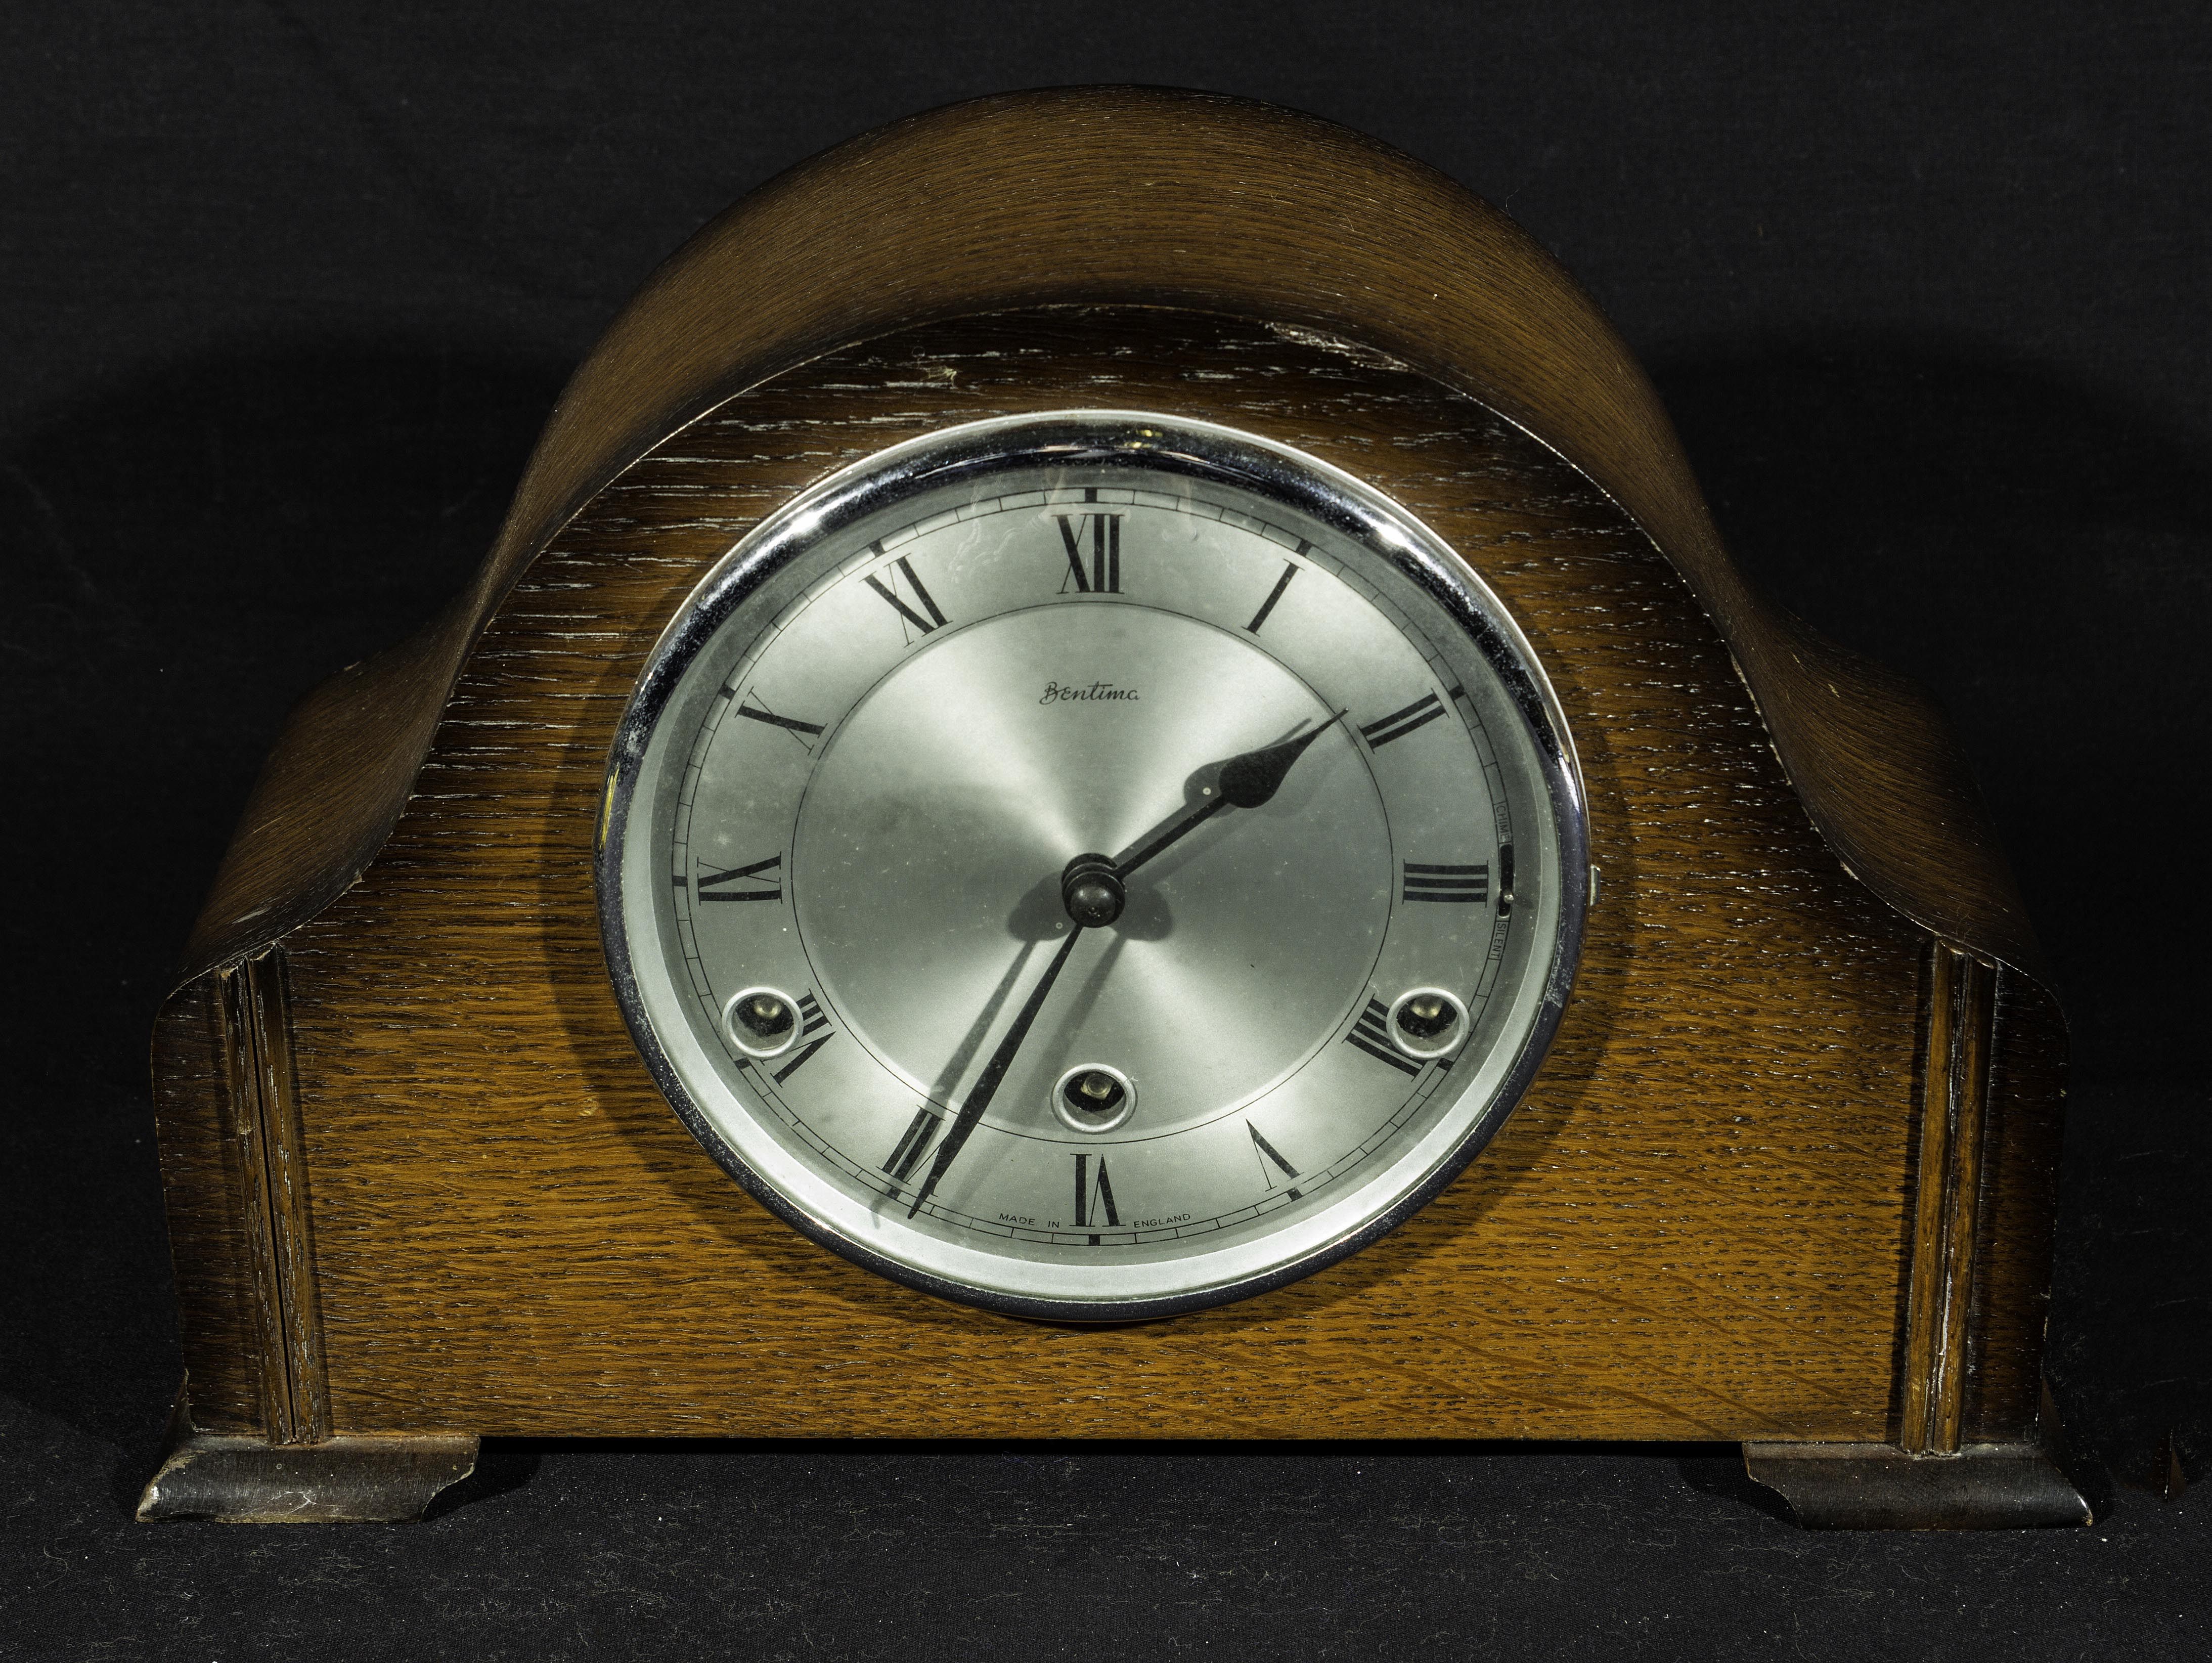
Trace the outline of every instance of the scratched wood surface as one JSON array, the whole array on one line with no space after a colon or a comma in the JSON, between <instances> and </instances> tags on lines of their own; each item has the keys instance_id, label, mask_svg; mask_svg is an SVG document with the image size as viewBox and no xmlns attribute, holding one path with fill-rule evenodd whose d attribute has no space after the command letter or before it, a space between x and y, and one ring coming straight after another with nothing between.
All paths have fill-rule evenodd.
<instances>
[{"instance_id":1,"label":"scratched wood surface","mask_svg":"<svg viewBox=\"0 0 2212 1663\"><path fill-rule=\"evenodd\" d=\"M507 598L471 654L398 825L359 883L286 941L331 1412L337 1431L777 1435L1796 1437L1871 1440L1893 1435L1911 1154L1922 936L1854 882L1813 832L1720 638L1674 570L1581 475L1471 400L1360 356L1222 319L1127 311L1051 314L921 328L793 370L672 437L598 496ZM719 1171L656 1094L606 987L593 919L589 848L605 748L644 653L691 582L764 511L830 468L927 428L1002 413L1109 401L1221 420L1311 449L1405 502L1461 550L1508 602L1550 668L1583 756L1603 886L1571 1011L1530 1097L1484 1157L1407 1227L1339 1267L1255 1301L1158 1324L1103 1331L1034 1325L938 1302L850 1266L778 1223ZM194 1412L204 1428L254 1423L251 1371L195 1347Z\"/></svg>"}]
</instances>

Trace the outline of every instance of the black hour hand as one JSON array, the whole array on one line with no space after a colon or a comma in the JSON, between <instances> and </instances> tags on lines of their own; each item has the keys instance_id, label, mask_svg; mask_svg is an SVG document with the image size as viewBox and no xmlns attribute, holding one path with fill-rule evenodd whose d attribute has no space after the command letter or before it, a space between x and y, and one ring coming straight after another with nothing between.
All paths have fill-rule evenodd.
<instances>
[{"instance_id":1,"label":"black hour hand","mask_svg":"<svg viewBox=\"0 0 2212 1663\"><path fill-rule=\"evenodd\" d=\"M1285 741L1233 756L1220 765L1217 777L1217 794L1212 801L1167 826L1118 864L1121 875L1124 878L1224 807L1251 809L1262 807L1275 796L1293 766L1308 747L1345 715L1341 710L1330 722Z\"/></svg>"}]
</instances>

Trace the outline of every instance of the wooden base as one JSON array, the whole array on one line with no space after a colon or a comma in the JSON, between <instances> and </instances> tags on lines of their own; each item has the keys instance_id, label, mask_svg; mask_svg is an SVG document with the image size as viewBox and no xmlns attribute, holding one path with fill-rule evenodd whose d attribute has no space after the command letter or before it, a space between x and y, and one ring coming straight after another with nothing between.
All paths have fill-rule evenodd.
<instances>
[{"instance_id":1,"label":"wooden base","mask_svg":"<svg viewBox=\"0 0 2212 1663\"><path fill-rule=\"evenodd\" d=\"M174 1418L161 1463L143 1493L136 1514L140 1521L198 1520L240 1523L386 1523L416 1520L439 1494L474 1471L479 1441L475 1435L339 1436L310 1443L274 1444L260 1439L200 1434L181 1413Z\"/></svg>"},{"instance_id":2,"label":"wooden base","mask_svg":"<svg viewBox=\"0 0 2212 1663\"><path fill-rule=\"evenodd\" d=\"M2081 1526L2094 1522L2090 1505L2047 1450L2033 1442L1968 1444L1954 1454L1916 1455L1888 1444L1745 1442L1746 1471L1755 1481L1782 1494L1797 1523L1812 1529L2014 1529Z\"/></svg>"}]
</instances>

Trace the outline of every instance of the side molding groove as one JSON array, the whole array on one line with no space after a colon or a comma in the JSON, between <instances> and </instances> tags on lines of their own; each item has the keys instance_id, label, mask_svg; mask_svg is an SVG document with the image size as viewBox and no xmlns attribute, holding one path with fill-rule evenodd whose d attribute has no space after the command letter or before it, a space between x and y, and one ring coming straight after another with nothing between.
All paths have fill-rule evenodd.
<instances>
[{"instance_id":1,"label":"side molding groove","mask_svg":"<svg viewBox=\"0 0 2212 1663\"><path fill-rule=\"evenodd\" d=\"M1906 1334L1902 1355L1900 1448L1911 1454L1955 1454L1960 1450L1970 1315L1972 1310L1995 1008L1995 972L1989 965L1937 939L1929 948L1922 1117Z\"/></svg>"},{"instance_id":2,"label":"side molding groove","mask_svg":"<svg viewBox=\"0 0 2212 1663\"><path fill-rule=\"evenodd\" d=\"M270 1442L281 1445L311 1443L331 1436L331 1422L315 1282L304 1138L295 1085L286 955L277 947L219 973L222 1060L240 1150L244 1231L252 1266L264 1433Z\"/></svg>"}]
</instances>

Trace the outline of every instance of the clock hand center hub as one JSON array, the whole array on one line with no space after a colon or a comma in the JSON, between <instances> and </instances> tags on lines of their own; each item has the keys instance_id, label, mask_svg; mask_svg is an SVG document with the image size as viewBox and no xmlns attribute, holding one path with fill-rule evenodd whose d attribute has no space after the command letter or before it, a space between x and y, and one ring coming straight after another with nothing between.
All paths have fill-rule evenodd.
<instances>
[{"instance_id":1,"label":"clock hand center hub","mask_svg":"<svg viewBox=\"0 0 2212 1663\"><path fill-rule=\"evenodd\" d=\"M1061 897L1067 915L1075 923L1090 929L1111 925L1121 915L1127 896L1121 872L1110 857L1095 852L1076 856L1062 872Z\"/></svg>"}]
</instances>

